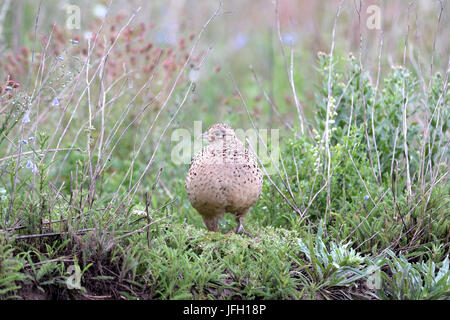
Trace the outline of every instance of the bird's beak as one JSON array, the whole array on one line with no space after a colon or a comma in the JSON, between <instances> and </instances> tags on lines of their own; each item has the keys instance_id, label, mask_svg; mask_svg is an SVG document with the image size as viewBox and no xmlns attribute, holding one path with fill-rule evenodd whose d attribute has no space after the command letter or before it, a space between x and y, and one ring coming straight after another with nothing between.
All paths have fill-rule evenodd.
<instances>
[{"instance_id":1,"label":"bird's beak","mask_svg":"<svg viewBox=\"0 0 450 320\"><path fill-rule=\"evenodd\" d=\"M197 139L207 139L208 137L207 133L205 133L207 132L203 133L197 137L199 138Z\"/></svg>"}]
</instances>

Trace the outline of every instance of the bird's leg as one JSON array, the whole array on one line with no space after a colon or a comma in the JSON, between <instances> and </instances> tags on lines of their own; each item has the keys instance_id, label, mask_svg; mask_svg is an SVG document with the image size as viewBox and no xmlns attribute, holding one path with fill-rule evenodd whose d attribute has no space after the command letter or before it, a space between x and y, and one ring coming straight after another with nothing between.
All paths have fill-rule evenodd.
<instances>
[{"instance_id":1,"label":"bird's leg","mask_svg":"<svg viewBox=\"0 0 450 320\"><path fill-rule=\"evenodd\" d=\"M238 219L238 224L235 230L235 234L242 233L250 237L253 237L253 235L246 231L243 226L242 223L241 219Z\"/></svg>"},{"instance_id":2,"label":"bird's leg","mask_svg":"<svg viewBox=\"0 0 450 320\"><path fill-rule=\"evenodd\" d=\"M214 216L210 217L211 216L202 216L204 222L208 230L211 231L217 232L219 231L218 218Z\"/></svg>"}]
</instances>

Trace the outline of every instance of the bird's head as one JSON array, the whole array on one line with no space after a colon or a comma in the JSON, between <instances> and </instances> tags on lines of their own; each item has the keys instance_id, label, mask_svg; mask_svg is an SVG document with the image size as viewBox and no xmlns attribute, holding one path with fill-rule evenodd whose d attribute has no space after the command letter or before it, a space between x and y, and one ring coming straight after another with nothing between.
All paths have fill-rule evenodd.
<instances>
[{"instance_id":1,"label":"bird's head","mask_svg":"<svg viewBox=\"0 0 450 320\"><path fill-rule=\"evenodd\" d=\"M217 123L213 125L204 133L200 136L204 139L207 139L209 142L224 141L235 139L236 139L236 135L233 129L227 125L221 123Z\"/></svg>"}]
</instances>

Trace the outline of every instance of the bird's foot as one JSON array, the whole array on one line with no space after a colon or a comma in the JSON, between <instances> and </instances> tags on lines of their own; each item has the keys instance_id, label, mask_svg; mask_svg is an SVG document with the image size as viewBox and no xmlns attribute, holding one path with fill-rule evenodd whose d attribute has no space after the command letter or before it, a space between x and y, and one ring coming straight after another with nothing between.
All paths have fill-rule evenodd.
<instances>
[{"instance_id":1,"label":"bird's foot","mask_svg":"<svg viewBox=\"0 0 450 320\"><path fill-rule=\"evenodd\" d=\"M226 234L228 235L232 233L237 234L241 233L246 235L250 237L253 237L253 235L245 230L242 224L238 224L238 226L234 230L232 229L225 233Z\"/></svg>"},{"instance_id":2,"label":"bird's foot","mask_svg":"<svg viewBox=\"0 0 450 320\"><path fill-rule=\"evenodd\" d=\"M236 234L242 233L250 237L253 237L253 235L245 230L242 224L239 224L235 231L235 235Z\"/></svg>"}]
</instances>

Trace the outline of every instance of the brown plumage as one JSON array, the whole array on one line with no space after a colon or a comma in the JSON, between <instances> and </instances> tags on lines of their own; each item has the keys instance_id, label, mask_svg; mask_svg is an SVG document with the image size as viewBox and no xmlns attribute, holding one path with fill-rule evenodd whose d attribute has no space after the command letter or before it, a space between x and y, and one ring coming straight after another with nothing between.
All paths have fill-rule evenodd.
<instances>
[{"instance_id":1,"label":"brown plumage","mask_svg":"<svg viewBox=\"0 0 450 320\"><path fill-rule=\"evenodd\" d=\"M214 124L202 136L207 139L210 143L194 155L186 178L186 190L191 204L201 215L208 230L215 231L219 230L218 222L226 212L234 214L238 223L235 233L242 232L248 234L242 226L242 222L248 211L256 202L261 193L263 179L255 155L245 148L243 144L236 136L234 130L224 124Z\"/></svg>"}]
</instances>

